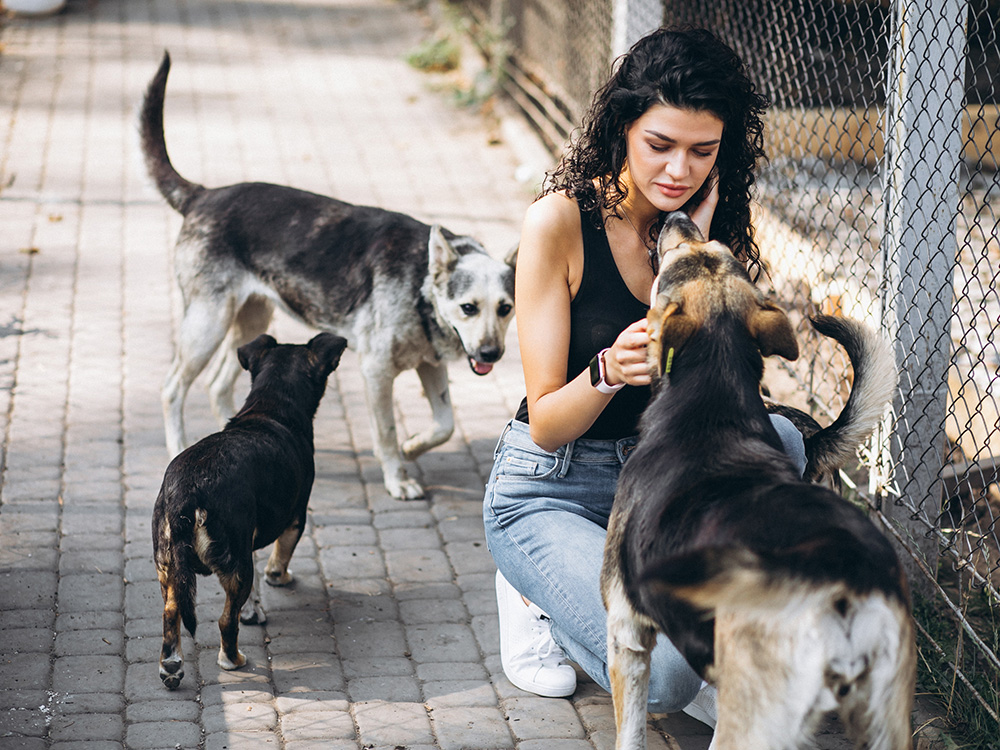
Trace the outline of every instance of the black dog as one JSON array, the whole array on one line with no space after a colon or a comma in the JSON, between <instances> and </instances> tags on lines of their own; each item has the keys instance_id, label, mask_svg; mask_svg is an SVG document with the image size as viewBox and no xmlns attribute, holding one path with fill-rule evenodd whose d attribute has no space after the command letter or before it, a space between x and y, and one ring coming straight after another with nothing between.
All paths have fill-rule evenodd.
<instances>
[{"instance_id":1,"label":"black dog","mask_svg":"<svg viewBox=\"0 0 1000 750\"><path fill-rule=\"evenodd\" d=\"M658 390L642 418L639 443L622 471L609 524L602 575L602 592L608 613L608 655L620 750L645 748L649 653L658 630L666 633L696 671L718 687L718 722L713 743L715 750L787 750L807 746L818 721L827 711L838 711L856 747L883 750L909 749L915 666L914 632L903 571L890 544L860 510L829 489L801 479L783 451L759 392L764 356L776 354L795 360L799 351L786 314L767 302L727 247L705 240L687 216L671 215L660 236L661 263L648 320L650 361ZM845 346L856 374L851 395L836 423L806 438L807 477L828 476L875 428L897 385L891 350L874 330L854 320L820 317L813 325Z\"/></svg>"},{"instance_id":2,"label":"black dog","mask_svg":"<svg viewBox=\"0 0 1000 750\"><path fill-rule=\"evenodd\" d=\"M254 589L253 550L275 543L265 570L266 580L273 585L284 585L293 580L287 566L304 529L308 501L314 478L313 420L329 376L338 364L347 341L330 333L320 333L306 345L280 345L266 333L238 349L239 363L251 373L251 390L243 406L222 431L208 436L181 453L168 465L154 509L152 527L154 557L164 603L162 648L159 663L160 678L169 689L177 688L184 674L180 637L181 620L193 636L196 628L195 602L197 575L217 574L227 596L220 622L221 642L218 664L229 671L247 663L237 644L240 611Z\"/></svg>"}]
</instances>

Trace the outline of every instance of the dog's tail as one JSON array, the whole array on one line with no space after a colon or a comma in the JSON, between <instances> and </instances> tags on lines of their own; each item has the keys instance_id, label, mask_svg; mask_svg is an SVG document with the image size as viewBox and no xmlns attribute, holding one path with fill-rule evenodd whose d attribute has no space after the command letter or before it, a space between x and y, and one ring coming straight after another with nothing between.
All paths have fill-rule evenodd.
<instances>
[{"instance_id":1,"label":"dog's tail","mask_svg":"<svg viewBox=\"0 0 1000 750\"><path fill-rule=\"evenodd\" d=\"M196 632L197 622L195 606L197 590L197 580L194 543L195 521L187 513L164 513L163 494L162 488L154 511L153 528L154 561L164 600L164 617L165 631L168 620L174 622L178 616L185 627L193 636Z\"/></svg>"},{"instance_id":2,"label":"dog's tail","mask_svg":"<svg viewBox=\"0 0 1000 750\"><path fill-rule=\"evenodd\" d=\"M857 449L874 431L894 395L897 385L897 372L891 347L884 337L871 326L850 318L820 315L810 319L816 332L839 342L847 353L854 371L854 380L849 397L841 413L832 424L805 439L807 462L804 478L811 481L834 474L854 457Z\"/></svg>"},{"instance_id":3,"label":"dog's tail","mask_svg":"<svg viewBox=\"0 0 1000 750\"><path fill-rule=\"evenodd\" d=\"M181 620L185 627L191 635L195 636L197 625L196 608L197 578L192 561L195 554L194 549L189 545L185 544L176 546L173 551L176 576L176 601Z\"/></svg>"},{"instance_id":4,"label":"dog's tail","mask_svg":"<svg viewBox=\"0 0 1000 750\"><path fill-rule=\"evenodd\" d=\"M189 512L182 512L170 515L162 522L168 526L164 530L169 543L166 547L166 553L170 555L169 565L171 574L168 579L175 606L185 627L193 637L197 627L196 608L195 610L198 577L196 571L195 535L199 512L195 511L193 515Z\"/></svg>"},{"instance_id":5,"label":"dog's tail","mask_svg":"<svg viewBox=\"0 0 1000 750\"><path fill-rule=\"evenodd\" d=\"M172 207L183 215L193 197L205 190L203 186L186 180L174 168L169 158L166 147L163 122L164 96L171 63L169 53L165 51L159 68L148 86L140 113L140 130L142 149L147 170L162 195Z\"/></svg>"}]
</instances>

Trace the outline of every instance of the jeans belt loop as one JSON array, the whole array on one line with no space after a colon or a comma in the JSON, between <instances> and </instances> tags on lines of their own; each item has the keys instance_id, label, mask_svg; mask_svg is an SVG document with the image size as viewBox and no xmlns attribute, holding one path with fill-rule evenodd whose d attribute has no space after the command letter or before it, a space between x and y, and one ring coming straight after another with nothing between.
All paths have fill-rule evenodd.
<instances>
[{"instance_id":1,"label":"jeans belt loop","mask_svg":"<svg viewBox=\"0 0 1000 750\"><path fill-rule=\"evenodd\" d=\"M617 447L620 463L624 464L627 459L636 446L634 442L627 438L619 441Z\"/></svg>"},{"instance_id":2,"label":"jeans belt loop","mask_svg":"<svg viewBox=\"0 0 1000 750\"><path fill-rule=\"evenodd\" d=\"M565 450L560 469L557 475L560 478L565 477L569 470L575 444L575 440L566 444Z\"/></svg>"},{"instance_id":3,"label":"jeans belt loop","mask_svg":"<svg viewBox=\"0 0 1000 750\"><path fill-rule=\"evenodd\" d=\"M513 420L509 420L506 424L499 438L494 450L494 462L499 457L504 440L505 437L512 427Z\"/></svg>"}]
</instances>

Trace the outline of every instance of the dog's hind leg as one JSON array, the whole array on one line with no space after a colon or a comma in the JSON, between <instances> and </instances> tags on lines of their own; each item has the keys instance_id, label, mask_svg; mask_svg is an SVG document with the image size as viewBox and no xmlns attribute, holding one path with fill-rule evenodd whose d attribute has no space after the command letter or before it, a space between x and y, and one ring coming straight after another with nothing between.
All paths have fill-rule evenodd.
<instances>
[{"instance_id":1,"label":"dog's hind leg","mask_svg":"<svg viewBox=\"0 0 1000 750\"><path fill-rule=\"evenodd\" d=\"M180 628L181 620L178 593L171 571L158 565L157 569L164 605L162 620L163 637L159 662L159 671L160 679L167 688L174 690L179 686L184 676Z\"/></svg>"},{"instance_id":2,"label":"dog's hind leg","mask_svg":"<svg viewBox=\"0 0 1000 750\"><path fill-rule=\"evenodd\" d=\"M713 743L716 750L794 750L812 747L812 739L818 720L837 705L824 682L825 645L816 633L815 619L793 607L755 613L751 616L740 610L716 610L714 675L718 678L718 718Z\"/></svg>"},{"instance_id":3,"label":"dog's hind leg","mask_svg":"<svg viewBox=\"0 0 1000 750\"><path fill-rule=\"evenodd\" d=\"M267 619L265 610L263 608L260 594L259 577L255 566L254 572L253 583L249 596L241 608L239 618L241 623L253 625L261 625L266 623Z\"/></svg>"},{"instance_id":4,"label":"dog's hind leg","mask_svg":"<svg viewBox=\"0 0 1000 750\"><path fill-rule=\"evenodd\" d=\"M295 522L284 531L275 541L272 551L265 569L265 579L271 586L286 586L294 580L292 572L288 569L288 565L304 529L302 522Z\"/></svg>"},{"instance_id":5,"label":"dog's hind leg","mask_svg":"<svg viewBox=\"0 0 1000 750\"><path fill-rule=\"evenodd\" d=\"M388 493L395 498L405 500L421 498L426 494L419 482L408 477L400 451L394 413L393 384L395 373L387 365L387 361L379 356L361 356L361 367L364 379L376 455L382 467L384 484Z\"/></svg>"},{"instance_id":6,"label":"dog's hind leg","mask_svg":"<svg viewBox=\"0 0 1000 750\"><path fill-rule=\"evenodd\" d=\"M914 634L912 621L906 609L900 602L886 602L885 611L890 614L874 631L879 633L877 651L865 660L866 669L853 684L844 684L838 694L841 699L839 714L855 747L873 750L910 750L913 744L911 716L915 683L916 654L913 642Z\"/></svg>"},{"instance_id":7,"label":"dog's hind leg","mask_svg":"<svg viewBox=\"0 0 1000 750\"><path fill-rule=\"evenodd\" d=\"M237 349L266 331L273 317L274 305L268 298L252 294L243 304L236 314L216 357L213 368L207 373L209 381L208 392L213 412L221 427L237 412L234 400L234 387L243 370L238 360Z\"/></svg>"},{"instance_id":8,"label":"dog's hind leg","mask_svg":"<svg viewBox=\"0 0 1000 750\"><path fill-rule=\"evenodd\" d=\"M425 362L417 367L417 372L423 387L425 395L431 407L433 423L429 430L410 437L402 445L402 454L405 459L412 460L428 450L444 443L451 437L454 431L454 418L450 397L447 367L443 362L435 365Z\"/></svg>"},{"instance_id":9,"label":"dog's hind leg","mask_svg":"<svg viewBox=\"0 0 1000 750\"><path fill-rule=\"evenodd\" d=\"M221 641L217 662L219 666L226 670L238 669L246 664L246 657L238 647L239 615L243 605L249 597L253 587L254 568L251 554L247 556L247 560L240 563L236 573L218 577L227 596L219 622Z\"/></svg>"},{"instance_id":10,"label":"dog's hind leg","mask_svg":"<svg viewBox=\"0 0 1000 750\"><path fill-rule=\"evenodd\" d=\"M608 665L617 731L616 750L646 750L648 692L650 673L650 655L656 639L655 629L649 624L641 621L627 600L620 582L609 587L606 596L608 615L607 621Z\"/></svg>"},{"instance_id":11,"label":"dog's hind leg","mask_svg":"<svg viewBox=\"0 0 1000 750\"><path fill-rule=\"evenodd\" d=\"M186 309L178 331L178 338L174 357L161 391L167 448L171 457L183 451L187 444L184 425L183 412L185 399L192 383L207 365L225 337L233 317L232 300L214 304L202 298L196 298L191 301Z\"/></svg>"}]
</instances>

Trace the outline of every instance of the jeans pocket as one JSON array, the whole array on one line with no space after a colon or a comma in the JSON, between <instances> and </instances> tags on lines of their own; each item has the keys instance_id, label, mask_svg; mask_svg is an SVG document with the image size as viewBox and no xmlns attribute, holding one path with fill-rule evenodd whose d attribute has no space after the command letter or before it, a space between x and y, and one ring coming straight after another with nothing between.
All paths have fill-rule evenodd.
<instances>
[{"instance_id":1,"label":"jeans pocket","mask_svg":"<svg viewBox=\"0 0 1000 750\"><path fill-rule=\"evenodd\" d=\"M554 475L559 467L560 457L550 453L535 453L522 449L508 448L501 453L497 475L497 481L518 480L544 480Z\"/></svg>"},{"instance_id":2,"label":"jeans pocket","mask_svg":"<svg viewBox=\"0 0 1000 750\"><path fill-rule=\"evenodd\" d=\"M543 498L552 492L550 481L555 478L559 468L561 457L551 453L531 451L507 445L503 449L495 464L486 493L486 512L498 525L503 526L523 513L528 512Z\"/></svg>"}]
</instances>

